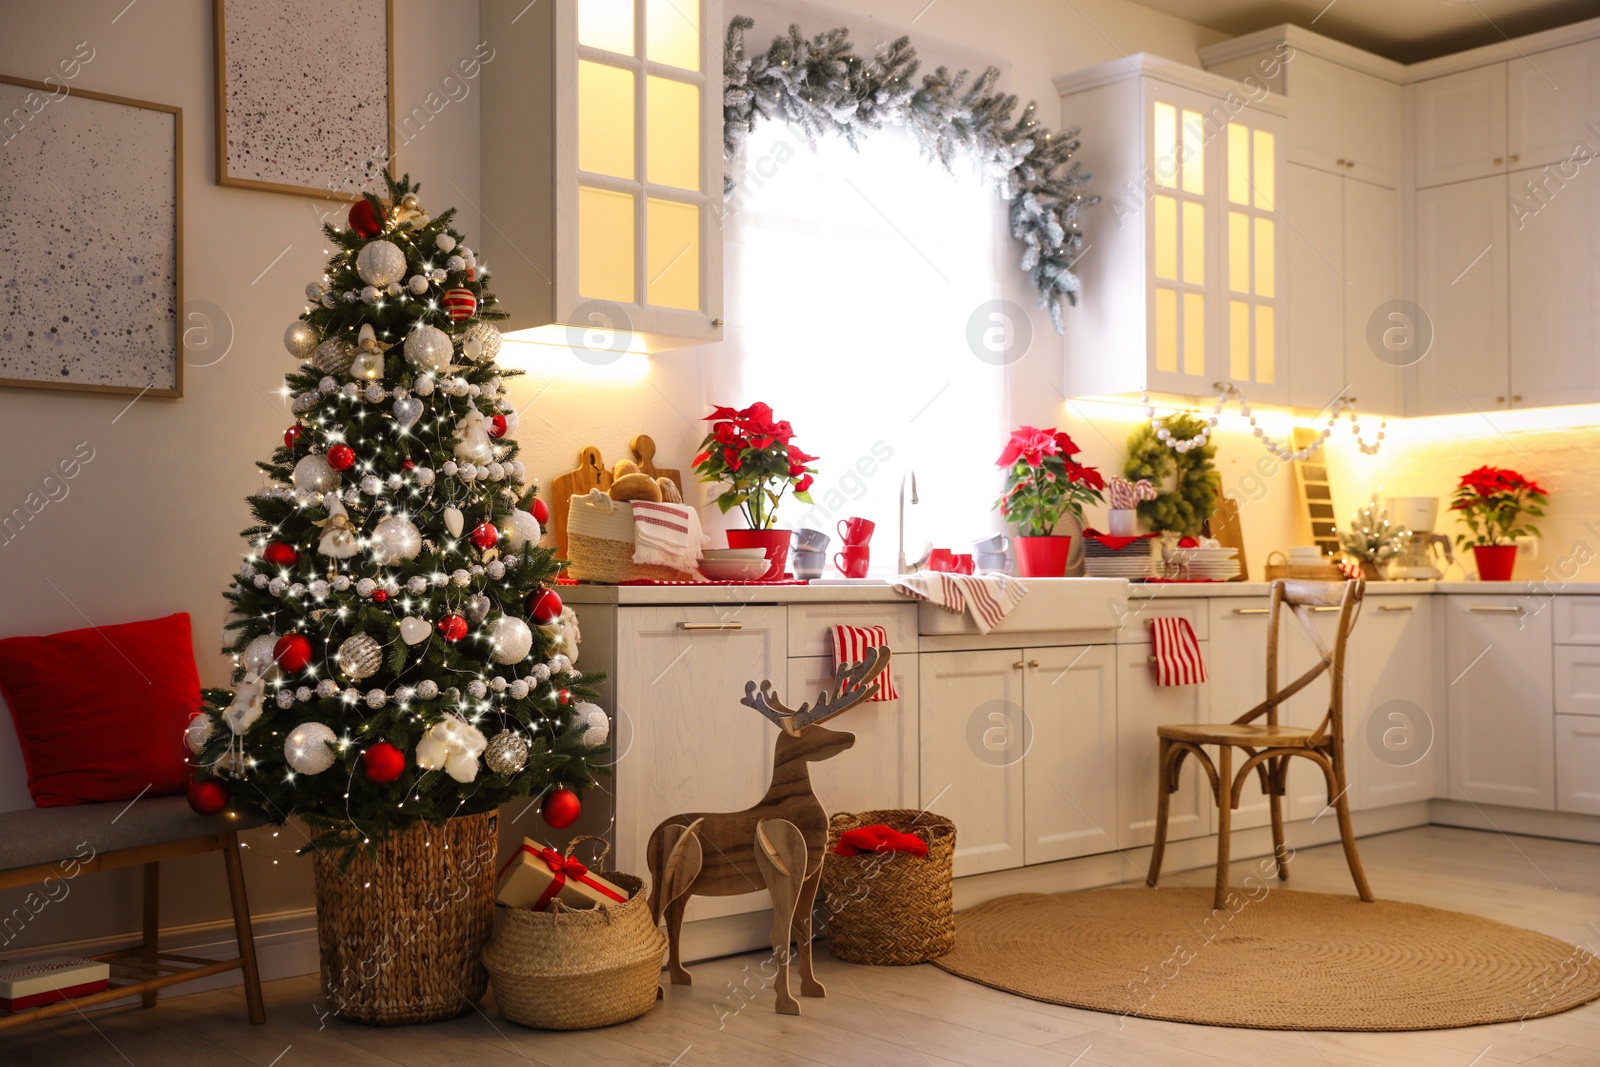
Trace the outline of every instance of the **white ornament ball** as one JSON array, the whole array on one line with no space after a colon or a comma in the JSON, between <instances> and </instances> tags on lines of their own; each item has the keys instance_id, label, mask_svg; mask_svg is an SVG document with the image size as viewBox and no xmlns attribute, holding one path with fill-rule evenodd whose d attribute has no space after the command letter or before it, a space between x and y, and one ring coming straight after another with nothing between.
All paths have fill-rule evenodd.
<instances>
[{"instance_id":1,"label":"white ornament ball","mask_svg":"<svg viewBox=\"0 0 1600 1067\"><path fill-rule=\"evenodd\" d=\"M369 691L365 697L365 702L368 707L375 710L383 708L386 705L388 697L384 690L375 688Z\"/></svg>"},{"instance_id":2,"label":"white ornament ball","mask_svg":"<svg viewBox=\"0 0 1600 1067\"><path fill-rule=\"evenodd\" d=\"M307 321L296 320L285 329L284 343L289 354L299 361L310 358L318 344L317 334Z\"/></svg>"},{"instance_id":3,"label":"white ornament ball","mask_svg":"<svg viewBox=\"0 0 1600 1067\"><path fill-rule=\"evenodd\" d=\"M422 487L428 487L434 484L436 477L435 472L430 468L424 467L420 467L415 470L414 475L418 485Z\"/></svg>"},{"instance_id":4,"label":"white ornament ball","mask_svg":"<svg viewBox=\"0 0 1600 1067\"><path fill-rule=\"evenodd\" d=\"M341 395L347 398L353 398L357 397L360 391L360 387L354 382L350 382L343 385L340 390Z\"/></svg>"},{"instance_id":5,"label":"white ornament ball","mask_svg":"<svg viewBox=\"0 0 1600 1067\"><path fill-rule=\"evenodd\" d=\"M509 522L505 523L503 531L505 535L508 549L520 549L527 545L537 543L542 535L542 528L531 513L519 509L511 512Z\"/></svg>"},{"instance_id":6,"label":"white ornament ball","mask_svg":"<svg viewBox=\"0 0 1600 1067\"><path fill-rule=\"evenodd\" d=\"M486 571L490 577L496 579L501 579L505 576L506 570L504 565L499 559L489 562Z\"/></svg>"},{"instance_id":7,"label":"white ornament ball","mask_svg":"<svg viewBox=\"0 0 1600 1067\"><path fill-rule=\"evenodd\" d=\"M426 371L441 371L450 365L453 352L450 336L435 327L423 325L413 330L407 335L403 349L406 359L415 366ZM419 380L413 387L419 395L427 396Z\"/></svg>"},{"instance_id":8,"label":"white ornament ball","mask_svg":"<svg viewBox=\"0 0 1600 1067\"><path fill-rule=\"evenodd\" d=\"M202 713L193 717L189 722L184 735L185 745L191 753L198 756L204 749L213 733L214 727L211 717L207 714Z\"/></svg>"},{"instance_id":9,"label":"white ornament ball","mask_svg":"<svg viewBox=\"0 0 1600 1067\"><path fill-rule=\"evenodd\" d=\"M525 659L531 650L533 638L532 631L524 620L513 616L503 616L490 625L489 634L492 648L491 655L494 661L503 664L515 664Z\"/></svg>"},{"instance_id":10,"label":"white ornament ball","mask_svg":"<svg viewBox=\"0 0 1600 1067\"><path fill-rule=\"evenodd\" d=\"M368 285L361 290L359 295L362 302L368 304L375 304L379 299L382 294L378 288Z\"/></svg>"},{"instance_id":11,"label":"white ornament ball","mask_svg":"<svg viewBox=\"0 0 1600 1067\"><path fill-rule=\"evenodd\" d=\"M274 647L280 636L274 633L261 636L254 639L246 646L240 657L240 661L247 671L258 676L264 676L274 664Z\"/></svg>"},{"instance_id":12,"label":"white ornament ball","mask_svg":"<svg viewBox=\"0 0 1600 1067\"><path fill-rule=\"evenodd\" d=\"M502 692L506 689L507 683L504 677L496 676L490 680L490 688L497 693Z\"/></svg>"},{"instance_id":13,"label":"white ornament ball","mask_svg":"<svg viewBox=\"0 0 1600 1067\"><path fill-rule=\"evenodd\" d=\"M352 679L359 680L369 677L377 672L382 663L382 647L378 641L367 633L357 633L346 639L339 647L337 654L337 661L341 670Z\"/></svg>"},{"instance_id":14,"label":"white ornament ball","mask_svg":"<svg viewBox=\"0 0 1600 1067\"><path fill-rule=\"evenodd\" d=\"M403 487L403 479L399 473L391 473L384 481L386 488L392 491L398 490Z\"/></svg>"},{"instance_id":15,"label":"white ornament ball","mask_svg":"<svg viewBox=\"0 0 1600 1067\"><path fill-rule=\"evenodd\" d=\"M377 586L376 582L370 578L362 578L356 584L356 589L357 595L363 598L370 598Z\"/></svg>"},{"instance_id":16,"label":"white ornament ball","mask_svg":"<svg viewBox=\"0 0 1600 1067\"><path fill-rule=\"evenodd\" d=\"M330 699L336 696L340 690L337 682L330 678L324 678L317 683L316 690L316 695L322 699Z\"/></svg>"},{"instance_id":17,"label":"white ornament ball","mask_svg":"<svg viewBox=\"0 0 1600 1067\"><path fill-rule=\"evenodd\" d=\"M407 591L415 595L419 595L427 591L428 584L426 578L419 575L415 575L407 579L406 585Z\"/></svg>"},{"instance_id":18,"label":"white ornament ball","mask_svg":"<svg viewBox=\"0 0 1600 1067\"><path fill-rule=\"evenodd\" d=\"M529 685L524 679L517 679L510 683L508 690L510 697L514 700L523 700L528 696L529 690Z\"/></svg>"},{"instance_id":19,"label":"white ornament ball","mask_svg":"<svg viewBox=\"0 0 1600 1067\"><path fill-rule=\"evenodd\" d=\"M431 283L424 275L414 275L407 281L407 286L413 294L420 295L426 293Z\"/></svg>"},{"instance_id":20,"label":"white ornament ball","mask_svg":"<svg viewBox=\"0 0 1600 1067\"><path fill-rule=\"evenodd\" d=\"M378 240L366 244L357 256L356 266L358 275L370 286L384 287L403 278L406 265L405 253L397 246L389 241Z\"/></svg>"},{"instance_id":21,"label":"white ornament ball","mask_svg":"<svg viewBox=\"0 0 1600 1067\"><path fill-rule=\"evenodd\" d=\"M377 384L371 384L365 390L363 394L364 399L371 403L378 403L386 398L386 393L382 386Z\"/></svg>"},{"instance_id":22,"label":"white ornament ball","mask_svg":"<svg viewBox=\"0 0 1600 1067\"><path fill-rule=\"evenodd\" d=\"M416 688L416 695L419 699L426 700L431 700L437 698L439 694L439 688L436 682L430 679L421 682Z\"/></svg>"},{"instance_id":23,"label":"white ornament ball","mask_svg":"<svg viewBox=\"0 0 1600 1067\"><path fill-rule=\"evenodd\" d=\"M400 686L395 690L394 697L396 701L402 705L406 705L415 696L415 692L410 686Z\"/></svg>"},{"instance_id":24,"label":"white ornament ball","mask_svg":"<svg viewBox=\"0 0 1600 1067\"><path fill-rule=\"evenodd\" d=\"M451 573L450 578L452 583L458 587L466 587L470 582L472 577L469 571L463 568L458 568Z\"/></svg>"},{"instance_id":25,"label":"white ornament ball","mask_svg":"<svg viewBox=\"0 0 1600 1067\"><path fill-rule=\"evenodd\" d=\"M281 596L287 588L288 583L282 577L274 577L268 583L267 590L271 596Z\"/></svg>"},{"instance_id":26,"label":"white ornament ball","mask_svg":"<svg viewBox=\"0 0 1600 1067\"><path fill-rule=\"evenodd\" d=\"M292 690L286 689L282 689L277 692L275 698L275 702L280 709L288 709L294 704L294 695Z\"/></svg>"},{"instance_id":27,"label":"white ornament ball","mask_svg":"<svg viewBox=\"0 0 1600 1067\"><path fill-rule=\"evenodd\" d=\"M331 394L337 391L339 387L338 383L332 376L325 376L319 381L318 390L323 394Z\"/></svg>"},{"instance_id":28,"label":"white ornament ball","mask_svg":"<svg viewBox=\"0 0 1600 1067\"><path fill-rule=\"evenodd\" d=\"M375 561L381 564L392 564L410 560L416 557L421 549L421 533L409 519L399 515L390 515L379 522L374 529L370 539L370 551Z\"/></svg>"},{"instance_id":29,"label":"white ornament ball","mask_svg":"<svg viewBox=\"0 0 1600 1067\"><path fill-rule=\"evenodd\" d=\"M306 299L310 302L315 303L319 303L326 291L323 282L315 281L307 284L305 288Z\"/></svg>"},{"instance_id":30,"label":"white ornament ball","mask_svg":"<svg viewBox=\"0 0 1600 1067\"><path fill-rule=\"evenodd\" d=\"M475 699L482 700L487 696L488 688L485 682L481 679L475 679L468 684L467 689L468 695Z\"/></svg>"},{"instance_id":31,"label":"white ornament ball","mask_svg":"<svg viewBox=\"0 0 1600 1067\"><path fill-rule=\"evenodd\" d=\"M466 263L463 257L457 255L448 257L446 264L446 269L451 272L460 272L466 270Z\"/></svg>"},{"instance_id":32,"label":"white ornament ball","mask_svg":"<svg viewBox=\"0 0 1600 1067\"><path fill-rule=\"evenodd\" d=\"M321 454L311 454L304 457L296 464L292 478L295 487L300 490L316 493L325 493L338 487L340 480L338 473L332 468Z\"/></svg>"},{"instance_id":33,"label":"white ornament ball","mask_svg":"<svg viewBox=\"0 0 1600 1067\"><path fill-rule=\"evenodd\" d=\"M296 727L285 740L284 749L286 759L292 769L298 773L309 775L319 774L329 769L336 760L335 752L328 746L338 740L333 730L325 724L317 722L306 722Z\"/></svg>"},{"instance_id":34,"label":"white ornament ball","mask_svg":"<svg viewBox=\"0 0 1600 1067\"><path fill-rule=\"evenodd\" d=\"M295 694L296 700L302 703L310 701L313 695L312 689L306 686L301 686L296 689Z\"/></svg>"},{"instance_id":35,"label":"white ornament ball","mask_svg":"<svg viewBox=\"0 0 1600 1067\"><path fill-rule=\"evenodd\" d=\"M510 731L504 731L490 740L484 752L484 761L491 771L508 776L520 772L526 764L529 748L527 741L520 736Z\"/></svg>"},{"instance_id":36,"label":"white ornament ball","mask_svg":"<svg viewBox=\"0 0 1600 1067\"><path fill-rule=\"evenodd\" d=\"M474 323L466 332L465 337L478 342L480 348L479 361L492 361L498 356L501 347L502 337L497 327L490 323L481 320Z\"/></svg>"},{"instance_id":37,"label":"white ornament ball","mask_svg":"<svg viewBox=\"0 0 1600 1067\"><path fill-rule=\"evenodd\" d=\"M610 726L608 717L603 709L593 703L581 702L575 706L581 720L586 728L580 741L587 747L593 748L604 744L609 738Z\"/></svg>"},{"instance_id":38,"label":"white ornament ball","mask_svg":"<svg viewBox=\"0 0 1600 1067\"><path fill-rule=\"evenodd\" d=\"M456 246L456 242L454 238L447 233L441 233L436 236L435 243L437 249L442 252L448 253L454 250Z\"/></svg>"},{"instance_id":39,"label":"white ornament ball","mask_svg":"<svg viewBox=\"0 0 1600 1067\"><path fill-rule=\"evenodd\" d=\"M313 597L319 600L326 598L330 591L330 587L329 582L323 579L314 579L308 586L309 591Z\"/></svg>"}]
</instances>

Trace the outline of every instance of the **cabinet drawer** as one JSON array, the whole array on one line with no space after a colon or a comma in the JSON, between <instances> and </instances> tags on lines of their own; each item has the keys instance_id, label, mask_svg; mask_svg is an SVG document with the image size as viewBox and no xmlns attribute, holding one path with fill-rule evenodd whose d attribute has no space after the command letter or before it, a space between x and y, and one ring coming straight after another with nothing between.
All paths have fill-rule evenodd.
<instances>
[{"instance_id":1,"label":"cabinet drawer","mask_svg":"<svg viewBox=\"0 0 1600 1067\"><path fill-rule=\"evenodd\" d=\"M880 626L885 629L893 655L911 655L918 651L917 609L915 603L902 604L862 603L796 604L788 606L788 656L793 657L833 656L831 626L843 624L862 627Z\"/></svg>"},{"instance_id":2,"label":"cabinet drawer","mask_svg":"<svg viewBox=\"0 0 1600 1067\"><path fill-rule=\"evenodd\" d=\"M1600 647L1580 646L1555 646L1554 652L1555 711L1562 714L1600 716Z\"/></svg>"},{"instance_id":3,"label":"cabinet drawer","mask_svg":"<svg viewBox=\"0 0 1600 1067\"><path fill-rule=\"evenodd\" d=\"M1199 641L1206 641L1209 635L1207 600L1130 600L1115 640L1119 644L1149 644L1151 640L1148 619L1182 616L1190 622ZM1247 599L1240 603L1255 604Z\"/></svg>"},{"instance_id":4,"label":"cabinet drawer","mask_svg":"<svg viewBox=\"0 0 1600 1067\"><path fill-rule=\"evenodd\" d=\"M1600 816L1600 719L1588 716L1556 715L1556 811Z\"/></svg>"},{"instance_id":5,"label":"cabinet drawer","mask_svg":"<svg viewBox=\"0 0 1600 1067\"><path fill-rule=\"evenodd\" d=\"M1556 644L1585 645L1600 646L1600 596L1556 596L1554 600L1554 640Z\"/></svg>"}]
</instances>

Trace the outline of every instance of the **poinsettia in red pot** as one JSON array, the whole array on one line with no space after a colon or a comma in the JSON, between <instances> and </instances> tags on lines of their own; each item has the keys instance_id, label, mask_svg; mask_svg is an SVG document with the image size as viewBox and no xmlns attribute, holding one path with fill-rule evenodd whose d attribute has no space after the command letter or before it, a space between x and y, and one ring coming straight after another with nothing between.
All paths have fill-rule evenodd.
<instances>
[{"instance_id":1,"label":"poinsettia in red pot","mask_svg":"<svg viewBox=\"0 0 1600 1067\"><path fill-rule=\"evenodd\" d=\"M749 529L726 531L730 548L761 547L771 565L762 580L780 579L785 573L791 531L775 528L777 506L786 492L803 503L811 503L809 492L816 470L810 466L817 458L792 445L793 429L788 420L775 420L770 406L759 401L741 410L719 405L706 419L714 424L701 444L702 452L694 458L694 469L705 481L725 483L728 487L717 499L723 514L739 507L749 524Z\"/></svg>"},{"instance_id":2,"label":"poinsettia in red pot","mask_svg":"<svg viewBox=\"0 0 1600 1067\"><path fill-rule=\"evenodd\" d=\"M1103 502L1104 479L1096 469L1079 463L1072 458L1081 451L1065 432L1024 426L1013 432L996 465L1008 469L1006 491L995 504L1006 518L1019 526L1015 543L1019 574L1026 577L1061 577L1065 573L1072 537L1052 534L1062 515L1071 514L1081 523L1084 505Z\"/></svg>"},{"instance_id":3,"label":"poinsettia in red pot","mask_svg":"<svg viewBox=\"0 0 1600 1067\"><path fill-rule=\"evenodd\" d=\"M1455 510L1470 533L1457 536L1458 544L1472 547L1481 581L1502 581L1511 579L1517 550L1516 539L1523 536L1537 536L1541 533L1535 525L1518 522L1523 515L1542 517L1547 499L1546 490L1536 482L1508 469L1483 466L1463 475L1452 497L1451 510Z\"/></svg>"}]
</instances>

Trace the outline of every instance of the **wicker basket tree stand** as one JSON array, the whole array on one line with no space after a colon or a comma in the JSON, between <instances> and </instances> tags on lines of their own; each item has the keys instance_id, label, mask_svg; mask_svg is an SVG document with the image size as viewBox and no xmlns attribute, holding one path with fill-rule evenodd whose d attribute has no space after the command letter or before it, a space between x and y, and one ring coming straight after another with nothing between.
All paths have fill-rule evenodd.
<instances>
[{"instance_id":1,"label":"wicker basket tree stand","mask_svg":"<svg viewBox=\"0 0 1600 1067\"><path fill-rule=\"evenodd\" d=\"M449 819L443 825L419 824L381 841L375 854L362 853L341 873L337 855L314 854L314 872L322 985L329 1004L342 1018L382 1026L434 1021L457 1016L485 993L488 979L479 957L492 935L498 816L493 812Z\"/></svg>"}]
</instances>

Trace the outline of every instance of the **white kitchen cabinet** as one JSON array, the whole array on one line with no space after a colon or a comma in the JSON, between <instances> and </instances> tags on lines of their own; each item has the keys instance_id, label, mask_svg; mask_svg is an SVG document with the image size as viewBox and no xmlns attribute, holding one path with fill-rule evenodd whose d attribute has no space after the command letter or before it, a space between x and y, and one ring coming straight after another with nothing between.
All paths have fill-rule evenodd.
<instances>
[{"instance_id":1,"label":"white kitchen cabinet","mask_svg":"<svg viewBox=\"0 0 1600 1067\"><path fill-rule=\"evenodd\" d=\"M1600 117L1600 38L1513 59L1506 64L1507 102L1507 163L1511 170L1538 168L1569 159L1580 142L1594 148L1595 132L1589 124Z\"/></svg>"},{"instance_id":2,"label":"white kitchen cabinet","mask_svg":"<svg viewBox=\"0 0 1600 1067\"><path fill-rule=\"evenodd\" d=\"M1556 811L1600 816L1600 718L1589 716L1555 715L1557 761L1555 781L1556 789Z\"/></svg>"},{"instance_id":3,"label":"white kitchen cabinet","mask_svg":"<svg viewBox=\"0 0 1600 1067\"><path fill-rule=\"evenodd\" d=\"M1116 800L1117 736L1116 657L1114 645L1026 648L1022 701L1034 735L1023 767L1024 787L1025 863L1034 864L1105 852L1116 848L1117 806Z\"/></svg>"},{"instance_id":4,"label":"white kitchen cabinet","mask_svg":"<svg viewBox=\"0 0 1600 1067\"><path fill-rule=\"evenodd\" d=\"M850 749L828 760L812 764L810 770L814 790L828 812L832 813L919 807L918 748L919 669L917 655L893 656L890 665L899 699L861 703L828 723L829 728L853 733L857 739ZM814 701L819 693L833 691L835 675L834 658L830 656L789 659L786 689L782 691L788 705Z\"/></svg>"},{"instance_id":5,"label":"white kitchen cabinet","mask_svg":"<svg viewBox=\"0 0 1600 1067\"><path fill-rule=\"evenodd\" d=\"M1396 190L1353 179L1343 181L1344 264L1347 284L1344 289L1344 365L1350 397L1355 398L1358 412L1385 415L1403 415L1405 405L1401 364L1410 360L1413 350L1405 346L1414 335L1414 324L1393 319L1393 309L1380 315L1381 310L1401 298L1404 292L1402 264L1400 195ZM1378 334L1382 347L1374 348L1371 322L1380 316L1385 324ZM1400 338L1396 347L1382 345L1386 337ZM1295 374L1302 364L1296 359Z\"/></svg>"},{"instance_id":6,"label":"white kitchen cabinet","mask_svg":"<svg viewBox=\"0 0 1600 1067\"><path fill-rule=\"evenodd\" d=\"M1161 687L1156 684L1148 643L1116 645L1117 683L1117 765L1118 847L1123 849L1149 845L1153 840L1157 805L1158 751L1157 727L1162 724L1209 722L1211 685ZM1212 830L1214 803L1209 782L1192 758L1185 762L1179 791L1171 796L1169 807L1168 841L1207 835ZM1207 643L1201 643L1203 657L1209 655Z\"/></svg>"},{"instance_id":7,"label":"white kitchen cabinet","mask_svg":"<svg viewBox=\"0 0 1600 1067\"><path fill-rule=\"evenodd\" d=\"M1210 721L1222 722L1232 721L1265 699L1265 680L1269 609L1266 597L1218 597L1210 601L1210 639L1207 660L1208 685L1212 693ZM1232 827L1240 829L1271 824L1269 798L1260 788L1258 778L1253 775L1241 791L1240 807L1233 811Z\"/></svg>"},{"instance_id":8,"label":"white kitchen cabinet","mask_svg":"<svg viewBox=\"0 0 1600 1067\"><path fill-rule=\"evenodd\" d=\"M617 670L614 678L616 734L616 867L626 871L647 872L646 845L656 825L674 813L737 811L757 804L768 787L778 729L758 712L740 704L747 680L787 680L785 609L778 606L687 606L631 607L618 611ZM765 894L693 899L687 913L690 920L757 910L770 906ZM803 699L792 693L782 693L791 702Z\"/></svg>"},{"instance_id":9,"label":"white kitchen cabinet","mask_svg":"<svg viewBox=\"0 0 1600 1067\"><path fill-rule=\"evenodd\" d=\"M1399 127L1401 104L1399 85L1346 67L1301 50L1283 66L1286 92L1293 104L1290 122L1288 161L1394 188L1399 178Z\"/></svg>"},{"instance_id":10,"label":"white kitchen cabinet","mask_svg":"<svg viewBox=\"0 0 1600 1067\"><path fill-rule=\"evenodd\" d=\"M1505 63L1496 63L1417 83L1412 89L1416 122L1415 149L1415 182L1420 189L1502 173L1506 170L1507 142L1507 87Z\"/></svg>"},{"instance_id":11,"label":"white kitchen cabinet","mask_svg":"<svg viewBox=\"0 0 1600 1067\"><path fill-rule=\"evenodd\" d=\"M1286 820L1313 820L1334 815L1329 803L1327 780L1320 768L1306 758L1295 758L1289 764L1287 797L1284 811ZM1316 665L1320 657L1316 646L1296 621L1285 618L1281 623L1279 685L1286 686ZM1280 721L1288 725L1310 729L1319 725L1327 714L1331 697L1331 672L1326 672L1282 705ZM1312 623L1321 642L1331 653L1336 635L1339 613L1336 608L1310 608ZM1348 676L1351 665L1347 651L1345 694L1347 701L1349 696ZM1350 723L1346 720L1346 741L1348 753ZM1347 758L1347 786L1351 766Z\"/></svg>"},{"instance_id":12,"label":"white kitchen cabinet","mask_svg":"<svg viewBox=\"0 0 1600 1067\"><path fill-rule=\"evenodd\" d=\"M1344 264L1344 178L1293 161L1286 167L1288 210L1296 221L1288 234L1289 288L1290 298L1289 347L1293 363L1290 398L1292 406L1320 410L1350 384L1345 371L1346 291L1348 287Z\"/></svg>"},{"instance_id":13,"label":"white kitchen cabinet","mask_svg":"<svg viewBox=\"0 0 1600 1067\"><path fill-rule=\"evenodd\" d=\"M1554 707L1558 714L1589 715L1600 716L1600 646L1556 645L1553 651L1554 661Z\"/></svg>"},{"instance_id":14,"label":"white kitchen cabinet","mask_svg":"<svg viewBox=\"0 0 1600 1067\"><path fill-rule=\"evenodd\" d=\"M1522 597L1454 595L1447 598L1447 677L1448 799L1553 811L1555 804L1555 769L1552 676L1551 620L1549 611L1531 612Z\"/></svg>"},{"instance_id":15,"label":"white kitchen cabinet","mask_svg":"<svg viewBox=\"0 0 1600 1067\"><path fill-rule=\"evenodd\" d=\"M954 871L957 876L1007 869L1024 864L1024 760L1031 739L1023 709L1024 662L1018 649L924 653L919 655L920 687L920 806L955 821L957 831Z\"/></svg>"},{"instance_id":16,"label":"white kitchen cabinet","mask_svg":"<svg viewBox=\"0 0 1600 1067\"><path fill-rule=\"evenodd\" d=\"M1540 184L1512 175L1508 227L1510 405L1528 408L1600 401L1600 182L1588 180L1595 175L1573 170L1574 179L1564 185L1547 174L1535 175Z\"/></svg>"},{"instance_id":17,"label":"white kitchen cabinet","mask_svg":"<svg viewBox=\"0 0 1600 1067\"><path fill-rule=\"evenodd\" d=\"M1367 596L1347 654L1348 669L1346 754L1350 768L1353 808L1366 809L1429 799L1434 795L1436 755L1443 741L1444 714L1434 695L1434 672L1429 668L1434 656L1433 604L1430 596Z\"/></svg>"},{"instance_id":18,"label":"white kitchen cabinet","mask_svg":"<svg viewBox=\"0 0 1600 1067\"><path fill-rule=\"evenodd\" d=\"M1418 391L1415 415L1505 409L1511 394L1508 357L1507 208L1505 177L1493 177L1420 190L1416 195L1417 304L1431 318L1434 335L1430 352L1416 365Z\"/></svg>"},{"instance_id":19,"label":"white kitchen cabinet","mask_svg":"<svg viewBox=\"0 0 1600 1067\"><path fill-rule=\"evenodd\" d=\"M1557 644L1600 645L1600 596L1563 595L1554 598L1554 639Z\"/></svg>"}]
</instances>

